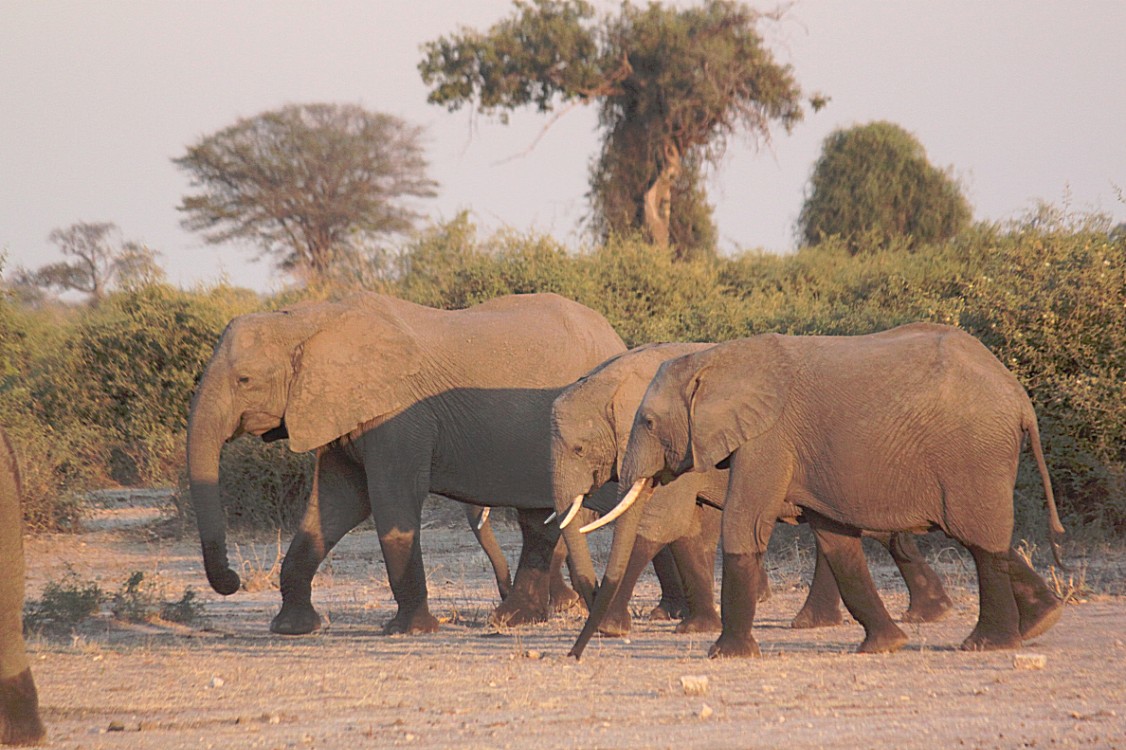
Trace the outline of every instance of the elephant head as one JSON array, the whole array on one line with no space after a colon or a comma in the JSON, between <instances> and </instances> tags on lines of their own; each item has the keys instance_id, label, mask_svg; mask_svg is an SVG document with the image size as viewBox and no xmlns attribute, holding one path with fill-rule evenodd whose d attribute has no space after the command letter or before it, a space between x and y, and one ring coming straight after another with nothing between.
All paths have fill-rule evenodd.
<instances>
[{"instance_id":1,"label":"elephant head","mask_svg":"<svg viewBox=\"0 0 1126 750\"><path fill-rule=\"evenodd\" d=\"M343 303L303 303L275 312L249 314L234 319L222 334L194 395L189 415L187 460L191 500L196 514L207 577L214 590L227 596L240 588L239 576L228 565L225 522L219 496L219 460L222 444L245 433L269 439L288 437L293 452L313 450L355 430L376 417L393 412L411 401L409 376L419 368L421 351L412 332L396 312L397 300L370 293Z\"/></svg>"},{"instance_id":2,"label":"elephant head","mask_svg":"<svg viewBox=\"0 0 1126 750\"><path fill-rule=\"evenodd\" d=\"M707 344L654 344L640 347L607 360L563 392L554 402L552 412L552 443L553 501L570 554L574 583L590 607L592 603L595 574L586 543L573 519L587 497L605 484L617 479L636 410L649 382L663 361L711 346Z\"/></svg>"},{"instance_id":3,"label":"elephant head","mask_svg":"<svg viewBox=\"0 0 1126 750\"><path fill-rule=\"evenodd\" d=\"M762 349L755 371L725 366L725 347L717 345L661 363L636 411L619 471L620 503L598 523L582 528L586 532L611 519L619 518L604 579L609 583L600 589L588 621L570 654L579 657L615 593L613 584L621 580L634 555L639 528L655 521L647 522L647 514L669 512L661 502L647 507L658 485L665 485L690 472L707 472L720 467L739 445L770 430L781 417L790 381L780 360L785 360L775 336L756 337Z\"/></svg>"}]
</instances>

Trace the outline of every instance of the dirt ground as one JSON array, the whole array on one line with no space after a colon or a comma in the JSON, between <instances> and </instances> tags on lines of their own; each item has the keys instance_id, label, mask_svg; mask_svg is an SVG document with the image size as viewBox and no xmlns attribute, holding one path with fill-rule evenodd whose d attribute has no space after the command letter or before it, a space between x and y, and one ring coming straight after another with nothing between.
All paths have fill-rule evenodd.
<instances>
[{"instance_id":1,"label":"dirt ground","mask_svg":"<svg viewBox=\"0 0 1126 750\"><path fill-rule=\"evenodd\" d=\"M341 748L363 747L462 748L911 748L1126 747L1126 555L1112 550L1071 561L1079 596L1056 627L1017 652L963 653L955 649L972 628L977 608L973 570L954 548L934 545L930 557L947 582L957 609L941 623L905 627L912 640L899 654L881 656L854 655L863 630L854 623L815 631L787 627L803 600L812 558L797 536L771 545L773 598L761 605L756 625L763 659L713 661L705 657L713 636L676 636L671 623L637 620L629 639L595 639L580 662L565 657L582 623L578 614L560 615L541 625L498 631L485 623L498 598L486 559L465 527L433 513L422 535L433 611L444 623L437 635L382 637L378 628L395 613L373 530L357 529L340 544L315 580L314 602L330 625L315 635L292 638L271 635L267 626L281 599L275 588L221 598L206 586L196 540L155 535L160 499L107 500L79 535L42 536L28 540L29 598L39 598L45 582L61 580L68 570L112 593L138 570L174 601L192 586L203 603L202 615L189 625L120 623L104 610L68 636L31 635L29 645L51 748ZM275 539L232 534L231 555L248 572L269 569L278 555ZM872 555L873 572L892 613L904 610L907 596L886 556ZM659 596L651 574L637 588L633 610L646 612ZM498 533L515 565L519 532L503 527Z\"/></svg>"}]
</instances>

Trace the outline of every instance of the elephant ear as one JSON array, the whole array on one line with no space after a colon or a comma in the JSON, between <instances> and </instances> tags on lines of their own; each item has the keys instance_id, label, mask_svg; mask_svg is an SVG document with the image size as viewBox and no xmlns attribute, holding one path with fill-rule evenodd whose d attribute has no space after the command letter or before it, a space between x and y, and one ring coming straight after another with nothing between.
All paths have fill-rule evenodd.
<instances>
[{"instance_id":1,"label":"elephant ear","mask_svg":"<svg viewBox=\"0 0 1126 750\"><path fill-rule=\"evenodd\" d=\"M776 425L783 411L793 374L777 335L765 335L720 346L708 353L707 361L689 380L686 386L686 400L688 404L690 439L694 468L699 471L711 469L728 457L742 445L766 433Z\"/></svg>"},{"instance_id":2,"label":"elephant ear","mask_svg":"<svg viewBox=\"0 0 1126 750\"><path fill-rule=\"evenodd\" d=\"M622 461L626 452L638 404L638 399L629 397L633 390L639 390L643 393L645 384L641 383L641 377L629 372L621 382L616 383L614 392L609 400L611 423L615 438L616 448L615 470L620 475L622 468Z\"/></svg>"},{"instance_id":3,"label":"elephant ear","mask_svg":"<svg viewBox=\"0 0 1126 750\"><path fill-rule=\"evenodd\" d=\"M421 348L413 331L393 312L370 306L351 308L327 323L296 350L294 357L294 377L290 390L285 417L292 451L299 452L314 449L350 433L376 418L404 408L417 399L411 383L421 367L422 355Z\"/></svg>"}]
</instances>

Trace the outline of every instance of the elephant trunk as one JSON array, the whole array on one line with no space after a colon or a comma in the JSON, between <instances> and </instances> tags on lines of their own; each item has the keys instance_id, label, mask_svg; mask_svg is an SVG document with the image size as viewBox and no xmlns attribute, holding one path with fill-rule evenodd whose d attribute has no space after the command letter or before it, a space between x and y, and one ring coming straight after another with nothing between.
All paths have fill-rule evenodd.
<instances>
[{"instance_id":1,"label":"elephant trunk","mask_svg":"<svg viewBox=\"0 0 1126 750\"><path fill-rule=\"evenodd\" d=\"M639 526L647 503L653 492L653 487L651 481L646 481L636 501L617 521L610 554L602 584L598 589L586 622L569 655L580 659L585 647L598 628L620 588L634 551ZM631 486L623 483L621 487Z\"/></svg>"},{"instance_id":2,"label":"elephant trunk","mask_svg":"<svg viewBox=\"0 0 1126 750\"><path fill-rule=\"evenodd\" d=\"M220 454L223 443L234 433L234 427L228 430L221 426L220 412L213 397L214 386L208 386L208 377L206 373L192 406L187 435L187 459L190 496L199 531L206 575L212 588L220 594L231 595L239 589L241 582L237 573L230 567L227 554L225 519L220 499L218 479Z\"/></svg>"}]
</instances>

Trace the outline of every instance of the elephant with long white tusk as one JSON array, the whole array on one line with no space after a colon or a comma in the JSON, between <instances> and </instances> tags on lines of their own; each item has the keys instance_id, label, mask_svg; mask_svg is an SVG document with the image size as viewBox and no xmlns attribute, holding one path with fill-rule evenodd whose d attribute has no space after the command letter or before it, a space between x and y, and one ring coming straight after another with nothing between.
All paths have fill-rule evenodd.
<instances>
[{"instance_id":1,"label":"elephant with long white tusk","mask_svg":"<svg viewBox=\"0 0 1126 750\"><path fill-rule=\"evenodd\" d=\"M620 634L628 630L628 611L625 607L642 568L659 550L670 549L682 578L686 597L685 618L678 626L678 632L718 631L721 625L713 600L714 559L719 533L720 514L728 481L728 471L717 468L707 472L692 474L664 487L653 487L648 478L642 478L629 487L621 503L609 513L577 530L563 522L563 535L571 550L573 579L584 598L594 590L594 570L584 562L589 558L582 534L618 519L637 501L654 506L630 550L615 543L598 596L588 601L592 621L603 634ZM573 493L584 493L597 483L616 479L626 450L635 414L650 381L664 362L685 355L704 351L714 345L705 343L662 343L642 346L610 359L563 392L553 405L553 463L556 509ZM939 619L953 606L937 575L926 563L910 535L880 535L879 540L889 549L909 588L910 604L902 619L915 622ZM795 627L818 627L841 623L839 592L820 554L809 596L791 625ZM584 494L575 494L567 517L572 518ZM759 589L764 598L770 593L764 578ZM625 531L617 529L615 539Z\"/></svg>"},{"instance_id":2,"label":"elephant with long white tusk","mask_svg":"<svg viewBox=\"0 0 1126 750\"><path fill-rule=\"evenodd\" d=\"M883 609L860 548L861 529L891 532L941 530L970 549L979 575L979 620L961 648L970 650L1014 648L1054 626L1064 605L1012 548L1013 492L1023 437L1027 436L1042 479L1048 510L1049 539L1058 564L1061 527L1030 399L1016 378L975 338L953 327L919 323L865 336L789 336L769 334L729 342L665 362L650 383L635 416L618 477L624 486L652 480L673 485L722 465L731 471L723 509L722 633L709 652L713 656L754 656L760 650L751 632L767 543L777 519L803 517L810 523L850 613L866 628L860 652L892 652L908 640ZM662 510L642 494L619 521L614 546L633 547L638 527ZM586 643L580 639L572 653L578 657Z\"/></svg>"}]
</instances>

